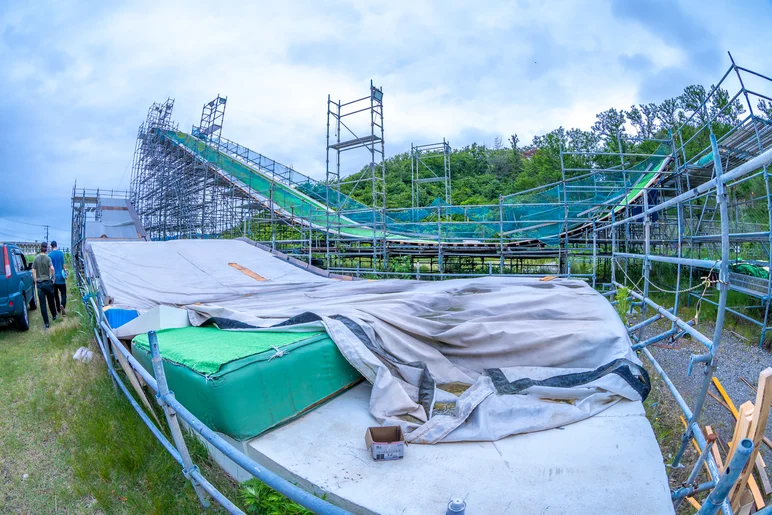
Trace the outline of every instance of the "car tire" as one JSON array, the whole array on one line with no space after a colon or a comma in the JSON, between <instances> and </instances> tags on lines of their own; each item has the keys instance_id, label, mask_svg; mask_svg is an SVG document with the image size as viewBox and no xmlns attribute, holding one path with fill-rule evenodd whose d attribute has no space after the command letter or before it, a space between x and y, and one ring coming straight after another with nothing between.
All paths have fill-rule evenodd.
<instances>
[{"instance_id":1,"label":"car tire","mask_svg":"<svg viewBox=\"0 0 772 515\"><path fill-rule=\"evenodd\" d=\"M29 321L29 316L27 307L27 303L23 303L22 305L23 313L16 318L17 328L21 331L26 331L30 328Z\"/></svg>"},{"instance_id":2,"label":"car tire","mask_svg":"<svg viewBox=\"0 0 772 515\"><path fill-rule=\"evenodd\" d=\"M31 300L29 301L28 308L29 311L33 311L37 309L34 293L33 294Z\"/></svg>"}]
</instances>

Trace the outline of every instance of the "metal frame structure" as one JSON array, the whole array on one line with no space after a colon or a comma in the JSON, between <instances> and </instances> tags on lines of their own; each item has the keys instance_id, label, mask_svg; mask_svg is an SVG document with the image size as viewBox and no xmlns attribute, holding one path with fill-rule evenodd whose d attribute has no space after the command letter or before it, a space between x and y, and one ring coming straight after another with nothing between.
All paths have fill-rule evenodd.
<instances>
[{"instance_id":1,"label":"metal frame structure","mask_svg":"<svg viewBox=\"0 0 772 515\"><path fill-rule=\"evenodd\" d=\"M162 240L182 238L205 238L225 233L247 219L251 211L256 208L254 194L248 183L239 182L168 137L168 133L177 132L178 126L170 121L175 100L169 98L165 103L151 105L146 121L139 128L134 158L131 186L131 198L151 239ZM199 126L191 131L204 144L217 148L221 146L221 133L227 99L219 96L204 105Z\"/></svg>"},{"instance_id":2,"label":"metal frame structure","mask_svg":"<svg viewBox=\"0 0 772 515\"><path fill-rule=\"evenodd\" d=\"M193 461L182 434L181 423L200 439L218 450L248 473L299 504L316 513L327 515L349 515L348 511L331 504L291 483L263 467L234 447L208 427L177 401L166 380L157 339L154 332L149 333L154 373L147 372L126 347L115 335L104 312L104 295L100 287L99 271L86 249L86 223L94 218L101 197L126 198L126 192L118 192L74 189L72 202L73 208L73 267L76 271L78 287L91 324L95 340L106 364L115 389L123 394L153 435L180 466L182 474L190 481L203 507L209 507L211 499L221 505L228 513L240 515L244 513L205 478ZM137 388L139 378L154 396L165 416L168 433L161 426L153 411L148 414L135 398L125 380Z\"/></svg>"},{"instance_id":3,"label":"metal frame structure","mask_svg":"<svg viewBox=\"0 0 772 515\"><path fill-rule=\"evenodd\" d=\"M194 126L191 132L194 136L208 142L219 149L225 110L227 102L227 97L221 97L218 93L217 97L203 106L200 123L198 127Z\"/></svg>"},{"instance_id":4,"label":"metal frame structure","mask_svg":"<svg viewBox=\"0 0 772 515\"><path fill-rule=\"evenodd\" d=\"M85 243L86 237L86 226L88 222L97 222L101 221L103 214L102 198L109 198L128 199L132 198L130 192L121 190L107 190L78 188L76 183L73 187L71 199L72 216L71 231L71 249L79 249Z\"/></svg>"},{"instance_id":5,"label":"metal frame structure","mask_svg":"<svg viewBox=\"0 0 772 515\"><path fill-rule=\"evenodd\" d=\"M345 223L344 217L363 213L360 205L351 205L351 196L360 186L369 187L371 199L369 226L372 232L371 247L371 260L373 268L377 268L379 261L385 260L384 248L386 196L385 173L385 152L383 110L383 90L374 86L371 79L369 95L349 102L333 101L328 94L327 111L326 187L326 205L336 208L334 212L328 211L326 227L326 259L328 268L334 266L330 250L342 246L342 234L341 229ZM341 154L362 148L366 149L370 156L370 162L359 173L346 178L341 176ZM334 155L335 163L331 167L330 160L331 150ZM362 120L369 117L369 124L363 125ZM333 133L331 138L331 120Z\"/></svg>"},{"instance_id":6,"label":"metal frame structure","mask_svg":"<svg viewBox=\"0 0 772 515\"><path fill-rule=\"evenodd\" d=\"M728 313L750 320L747 315L729 305L731 292L762 300L763 321L759 322L763 344L769 312L770 279L756 280L730 270L738 252L759 252L770 265L772 244L769 177L768 168L772 161L772 122L758 115L754 103L771 98L746 86L749 75L770 88L772 79L738 66L733 61L728 70L691 114L686 112L682 122L670 132L672 172L646 188L640 204L594 226L593 239L611 240L610 252L594 258L610 260L610 295L629 294L633 299L630 310L636 310L637 322L628 329L634 345L662 378L688 421L680 446L670 465L673 471L680 466L691 439L697 442L701 454L683 487L672 492L675 504L692 493L715 487L716 492L723 477L710 452L710 447L701 430L699 420L713 375ZM687 334L704 348L704 353L692 355L685 365L689 375L702 366L701 388L695 399L684 398L649 349L650 345L667 339L673 340ZM701 328L698 315L703 302L717 307L714 325ZM749 186L762 191L740 205L736 200L736 189ZM698 485L696 480L704 463L710 472L707 481ZM755 213L765 212L765 220L747 223L744 218ZM744 102L749 116L738 120L733 115ZM683 304L691 298L698 299L693 311ZM669 327L658 328L655 322L666 320ZM732 513L730 506L724 501L723 513ZM698 142L708 140L707 149ZM703 506L702 513L713 508Z\"/></svg>"},{"instance_id":7,"label":"metal frame structure","mask_svg":"<svg viewBox=\"0 0 772 515\"><path fill-rule=\"evenodd\" d=\"M269 248L336 272L354 275L432 279L486 275L552 275L585 279L616 302L622 293L632 296L630 334L634 347L649 361L673 395L689 422L671 467L680 468L689 440L696 440L701 453L684 486L671 492L675 503L698 492L713 489L701 513L709 513L719 505L725 514L733 513L722 490L732 474L719 470L698 424L721 343L727 313L760 326L763 345L768 328L772 283L769 278L750 278L732 270L739 256L772 265L772 193L768 168L772 162L772 120L757 102L772 102L772 79L732 63L721 79L690 112L684 111L678 125L647 139L625 137L621 131L606 137L603 149L560 151L561 181L503 197L495 205L421 207L415 196L412 209L386 209L382 91L371 84L370 95L345 103L328 98L326 181L320 182L220 136L226 100L219 96L203 107L201 125L189 136L178 132L171 120L173 100L153 105L139 130L130 197L153 239L247 236ZM684 364L689 373L702 366L702 387L696 399L684 398L649 349L652 344L689 335L705 349ZM368 152L369 165L347 179L341 173L341 153L360 148ZM80 228L88 215L83 198L76 207L74 194L73 249L84 242ZM699 312L712 304L717 309L713 326L701 327ZM369 187L372 203L368 206L350 197L360 187ZM355 115L370 120L364 132L353 125ZM711 474L705 482L697 483L704 462ZM238 175L235 164L260 173ZM742 104L749 114L741 119L738 106Z\"/></svg>"},{"instance_id":8,"label":"metal frame structure","mask_svg":"<svg viewBox=\"0 0 772 515\"><path fill-rule=\"evenodd\" d=\"M422 184L442 182L444 186L445 204L453 205L452 198L450 160L451 151L450 144L444 138L441 143L418 145L411 144L411 202L412 208L422 207L421 203L420 190ZM441 158L442 171L438 174L437 163Z\"/></svg>"},{"instance_id":9,"label":"metal frame structure","mask_svg":"<svg viewBox=\"0 0 772 515\"><path fill-rule=\"evenodd\" d=\"M686 116L681 126L657 139L643 140L616 134L607 139L616 151L561 151L561 182L501 197L497 204L478 206L440 206L385 209L382 91L371 85L370 95L345 103L328 99L328 116L326 181L318 181L221 136L226 100L221 95L203 106L201 121L187 147L168 135L177 130L171 119L173 100L152 105L138 133L131 196L152 239L245 236L341 274L434 278L498 274L515 275L539 273L584 278L596 286L610 283L616 268L605 258L612 249L643 253L644 223L621 223L618 231L598 232L610 218L617 222L625 213L642 209L644 201L655 203L701 184L712 176L711 149L698 148L708 129L696 130L695 121L715 118L713 125L726 118L726 111L709 113L707 103ZM734 255L770 264L769 213L772 206L768 174L764 171L729 188ZM720 83L736 78L738 92L723 101L744 101L751 115L716 137L724 168L741 163L772 144L772 124L753 104L770 98L741 82L748 77L766 83L767 77L733 64ZM683 203L680 212L661 212L649 223L651 245L677 247L680 230L689 255L700 259L714 254L718 238L709 232L721 223L716 202L699 200ZM760 327L760 345L766 340L772 291L768 280L730 272L732 294L726 312ZM341 177L341 153L363 147L369 164L348 179ZM221 165L224 158L207 159L205 153L212 151L235 160L269 178L268 182L235 176ZM414 188L424 177L416 174L416 160L425 150L443 155L443 167L449 179L449 144L411 146ZM704 295L696 288L679 304L718 304L718 292L710 288ZM671 163L650 182L645 162L664 157ZM767 212L764 223L743 222L743 213L752 210ZM371 196L370 206L353 199L349 193L367 189ZM296 197L291 205L283 204L281 197L290 194ZM623 258L621 272L630 273L630 261ZM693 288L695 277L686 273L683 278ZM738 190L750 187L754 195L739 194ZM358 115L366 132L354 126ZM668 152L653 151L657 144L668 148Z\"/></svg>"}]
</instances>

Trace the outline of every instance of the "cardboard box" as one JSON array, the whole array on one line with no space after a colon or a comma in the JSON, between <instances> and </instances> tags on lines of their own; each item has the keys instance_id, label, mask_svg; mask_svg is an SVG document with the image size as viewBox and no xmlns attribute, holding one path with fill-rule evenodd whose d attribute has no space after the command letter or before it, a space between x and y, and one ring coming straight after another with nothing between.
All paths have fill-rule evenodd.
<instances>
[{"instance_id":1,"label":"cardboard box","mask_svg":"<svg viewBox=\"0 0 772 515\"><path fill-rule=\"evenodd\" d=\"M404 434L400 426L383 426L381 427L369 427L366 432L365 439L367 449L371 451L373 459L377 461L395 460L404 458L405 444Z\"/></svg>"}]
</instances>

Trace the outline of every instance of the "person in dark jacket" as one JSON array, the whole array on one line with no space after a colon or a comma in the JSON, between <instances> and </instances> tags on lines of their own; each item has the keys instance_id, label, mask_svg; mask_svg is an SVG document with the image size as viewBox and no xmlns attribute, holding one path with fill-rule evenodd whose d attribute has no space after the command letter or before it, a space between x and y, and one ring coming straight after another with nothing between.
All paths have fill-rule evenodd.
<instances>
[{"instance_id":1,"label":"person in dark jacket","mask_svg":"<svg viewBox=\"0 0 772 515\"><path fill-rule=\"evenodd\" d=\"M50 309L53 316L53 321L57 320L57 313L54 298L54 290L53 286L55 275L55 270L52 262L50 258L47 254L48 246L46 242L42 242L40 248L40 252L35 258L33 262L33 275L36 284L41 312L46 331L49 327L49 319L46 303Z\"/></svg>"}]
</instances>

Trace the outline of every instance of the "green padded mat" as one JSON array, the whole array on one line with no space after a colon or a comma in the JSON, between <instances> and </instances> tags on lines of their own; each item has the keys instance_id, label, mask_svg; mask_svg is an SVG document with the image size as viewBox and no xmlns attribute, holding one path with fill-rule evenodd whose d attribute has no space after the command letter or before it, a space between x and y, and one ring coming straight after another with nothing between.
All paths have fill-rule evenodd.
<instances>
[{"instance_id":1,"label":"green padded mat","mask_svg":"<svg viewBox=\"0 0 772 515\"><path fill-rule=\"evenodd\" d=\"M242 358L268 351L275 347L280 348L289 344L312 338L316 341L327 334L323 331L311 332L267 332L223 331L214 326L190 327L157 331L160 352L165 359L184 366L205 375L217 373L223 365ZM147 334L141 334L134 338L135 347L150 352Z\"/></svg>"},{"instance_id":2,"label":"green padded mat","mask_svg":"<svg viewBox=\"0 0 772 515\"><path fill-rule=\"evenodd\" d=\"M206 425L237 440L245 440L256 436L309 410L362 380L361 376L345 359L325 332L271 332L225 331L212 327L189 327L157 331L159 348L164 361L164 368L169 386L179 401ZM132 343L132 353L142 366L153 374L147 335L136 336ZM274 347L286 353L279 357Z\"/></svg>"}]
</instances>

